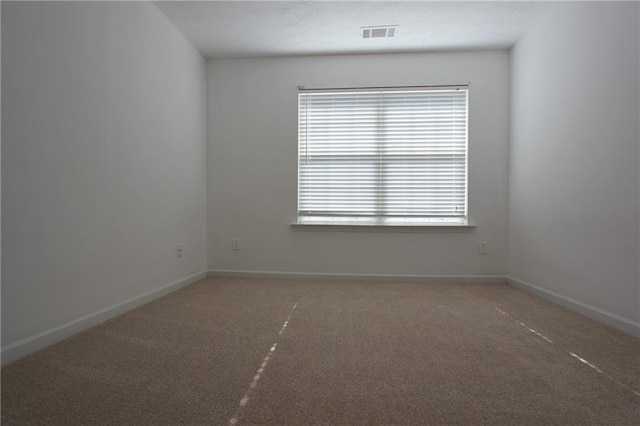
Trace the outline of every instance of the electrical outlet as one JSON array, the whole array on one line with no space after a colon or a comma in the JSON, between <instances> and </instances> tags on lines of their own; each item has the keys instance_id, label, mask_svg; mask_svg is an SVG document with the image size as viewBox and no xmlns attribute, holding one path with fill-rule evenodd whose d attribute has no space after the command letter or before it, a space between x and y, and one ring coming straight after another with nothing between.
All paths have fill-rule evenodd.
<instances>
[{"instance_id":1,"label":"electrical outlet","mask_svg":"<svg viewBox=\"0 0 640 426\"><path fill-rule=\"evenodd\" d=\"M176 249L176 253L177 257L182 257L183 255L183 246L182 244L178 244Z\"/></svg>"},{"instance_id":2,"label":"electrical outlet","mask_svg":"<svg viewBox=\"0 0 640 426\"><path fill-rule=\"evenodd\" d=\"M485 241L480 241L479 244L478 249L478 253L482 255L484 255L488 254L488 249L487 242Z\"/></svg>"},{"instance_id":3,"label":"electrical outlet","mask_svg":"<svg viewBox=\"0 0 640 426\"><path fill-rule=\"evenodd\" d=\"M232 241L232 250L237 251L241 250L240 249L240 239L238 238L234 238Z\"/></svg>"}]
</instances>

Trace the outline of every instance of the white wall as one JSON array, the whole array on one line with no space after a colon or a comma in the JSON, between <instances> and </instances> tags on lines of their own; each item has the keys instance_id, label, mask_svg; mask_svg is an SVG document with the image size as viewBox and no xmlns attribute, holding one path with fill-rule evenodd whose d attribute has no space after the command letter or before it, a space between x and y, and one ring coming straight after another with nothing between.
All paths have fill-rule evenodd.
<instances>
[{"instance_id":1,"label":"white wall","mask_svg":"<svg viewBox=\"0 0 640 426\"><path fill-rule=\"evenodd\" d=\"M19 342L174 282L206 269L206 73L204 60L151 2L2 3L2 350ZM184 258L176 258L176 243L184 243Z\"/></svg>"},{"instance_id":2,"label":"white wall","mask_svg":"<svg viewBox=\"0 0 640 426\"><path fill-rule=\"evenodd\" d=\"M1 119L0 121L0 188L1 186L1 156L2 138L1 136L2 132ZM2 310L1 307L1 287L2 289L1 280L2 275L1 272L1 260L0 263L0 319ZM0 45L1 45L1 29L2 13L1 14L2 8L2 2L0 2ZM0 82L1 80L1 50L1 46L0 47ZM0 223L1 221L1 192L0 190ZM0 104L0 117L2 116L1 109L1 101ZM1 83L0 85L0 100L1 98ZM0 242L1 240L1 225L0 227ZM1 243L0 245L0 260L1 258ZM1 330L0 332L0 341L1 339Z\"/></svg>"},{"instance_id":3,"label":"white wall","mask_svg":"<svg viewBox=\"0 0 640 426\"><path fill-rule=\"evenodd\" d=\"M480 52L269 58L208 60L209 122L208 238L209 270L265 271L352 274L465 275L502 275L506 274L509 83L509 59L507 51ZM469 211L478 228L467 232L445 232L431 231L419 233L364 232L317 232L293 231L288 225L296 219L297 151L297 86L316 87L341 87L459 84L470 83L470 178ZM480 239L489 242L490 255L482 256L476 252ZM241 240L241 251L231 251L233 237Z\"/></svg>"},{"instance_id":4,"label":"white wall","mask_svg":"<svg viewBox=\"0 0 640 426\"><path fill-rule=\"evenodd\" d=\"M509 275L523 283L533 285L588 307L592 313L601 313L622 325L621 321L636 327L640 318L639 295L639 109L639 9L637 3L603 3L565 4L555 8L527 33L512 51L512 116L510 162L509 233Z\"/></svg>"}]
</instances>

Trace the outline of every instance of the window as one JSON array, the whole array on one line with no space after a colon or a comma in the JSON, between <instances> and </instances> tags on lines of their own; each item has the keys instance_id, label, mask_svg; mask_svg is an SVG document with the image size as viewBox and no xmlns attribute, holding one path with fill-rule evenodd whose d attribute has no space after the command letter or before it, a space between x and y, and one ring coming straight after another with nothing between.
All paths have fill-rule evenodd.
<instances>
[{"instance_id":1,"label":"window","mask_svg":"<svg viewBox=\"0 0 640 426\"><path fill-rule=\"evenodd\" d=\"M391 88L380 89L298 90L298 224L427 225L467 224L467 106L468 86L441 87Z\"/></svg>"}]
</instances>

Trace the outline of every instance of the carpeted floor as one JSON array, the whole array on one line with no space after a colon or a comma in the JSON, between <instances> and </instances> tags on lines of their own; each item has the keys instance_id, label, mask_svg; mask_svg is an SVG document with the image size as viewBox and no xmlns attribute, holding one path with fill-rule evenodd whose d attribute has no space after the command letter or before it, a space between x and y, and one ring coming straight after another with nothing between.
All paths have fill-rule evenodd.
<instances>
[{"instance_id":1,"label":"carpeted floor","mask_svg":"<svg viewBox=\"0 0 640 426\"><path fill-rule=\"evenodd\" d=\"M243 280L206 279L53 346L2 368L2 425L92 425L363 424L630 425L640 425L640 340L602 325L506 285Z\"/></svg>"}]
</instances>

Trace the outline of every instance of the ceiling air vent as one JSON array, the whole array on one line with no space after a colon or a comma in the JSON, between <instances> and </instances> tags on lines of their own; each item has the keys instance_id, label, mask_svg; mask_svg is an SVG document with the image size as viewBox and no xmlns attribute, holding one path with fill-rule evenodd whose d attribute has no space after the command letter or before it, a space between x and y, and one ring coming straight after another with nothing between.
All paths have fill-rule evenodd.
<instances>
[{"instance_id":1,"label":"ceiling air vent","mask_svg":"<svg viewBox=\"0 0 640 426\"><path fill-rule=\"evenodd\" d=\"M377 38L394 37L398 25L388 25L384 26L377 26L361 27L361 33L363 38Z\"/></svg>"}]
</instances>

